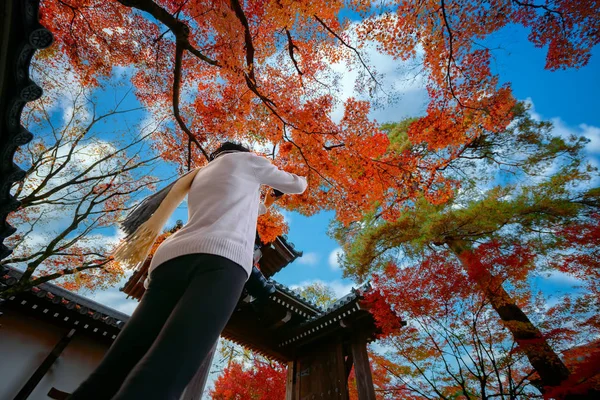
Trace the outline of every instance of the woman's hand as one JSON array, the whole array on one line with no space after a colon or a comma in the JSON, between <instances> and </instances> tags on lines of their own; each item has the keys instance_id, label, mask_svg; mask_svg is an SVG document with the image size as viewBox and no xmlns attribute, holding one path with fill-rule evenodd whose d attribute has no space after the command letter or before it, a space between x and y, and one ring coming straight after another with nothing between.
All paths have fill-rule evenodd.
<instances>
[{"instance_id":1,"label":"woman's hand","mask_svg":"<svg viewBox=\"0 0 600 400\"><path fill-rule=\"evenodd\" d=\"M265 207L269 208L278 198L273 196L272 191L273 190L268 190L265 197L264 203Z\"/></svg>"}]
</instances>

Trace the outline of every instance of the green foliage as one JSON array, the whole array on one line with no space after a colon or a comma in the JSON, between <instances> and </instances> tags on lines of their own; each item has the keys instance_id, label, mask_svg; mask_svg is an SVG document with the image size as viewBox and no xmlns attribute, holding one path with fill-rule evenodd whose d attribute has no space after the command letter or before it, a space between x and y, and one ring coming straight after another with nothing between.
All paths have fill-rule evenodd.
<instances>
[{"instance_id":1,"label":"green foliage","mask_svg":"<svg viewBox=\"0 0 600 400\"><path fill-rule=\"evenodd\" d=\"M393 123L388 123L382 124L381 128L388 136L390 143L389 150L397 153L401 153L406 150L409 150L411 146L411 142L408 136L408 129L412 123L418 120L418 118L408 118L399 122Z\"/></svg>"},{"instance_id":2,"label":"green foliage","mask_svg":"<svg viewBox=\"0 0 600 400\"><path fill-rule=\"evenodd\" d=\"M334 291L328 286L324 284L319 282L314 283L294 290L301 296L319 307L326 308L335 302L336 299Z\"/></svg>"}]
</instances>

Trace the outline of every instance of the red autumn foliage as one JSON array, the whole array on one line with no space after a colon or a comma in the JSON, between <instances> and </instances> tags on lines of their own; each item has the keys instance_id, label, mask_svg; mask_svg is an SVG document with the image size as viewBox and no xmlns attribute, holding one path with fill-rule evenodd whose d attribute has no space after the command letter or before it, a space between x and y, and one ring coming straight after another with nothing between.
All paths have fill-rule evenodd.
<instances>
[{"instance_id":1,"label":"red autumn foliage","mask_svg":"<svg viewBox=\"0 0 600 400\"><path fill-rule=\"evenodd\" d=\"M558 254L553 263L558 270L569 274L577 278L586 283L590 290L600 296L600 213L592 213L587 219L577 223L569 225L558 231L557 236L560 239L555 250Z\"/></svg>"},{"instance_id":2,"label":"red autumn foliage","mask_svg":"<svg viewBox=\"0 0 600 400\"><path fill-rule=\"evenodd\" d=\"M599 40L597 1L552 0L541 6L530 1L499 0L492 2L461 0L434 2L391 2L383 9L370 0L320 2L233 1L228 2L159 0L47 0L42 2L42 22L56 35L56 45L85 83L94 85L117 66L134 67L133 82L138 99L158 116L172 110L172 120L157 134L155 146L165 159L186 165L188 141L192 141L192 164L202 165L202 154L223 139L242 139L273 146L277 164L296 174L308 175L309 188L305 194L287 199L284 205L310 215L322 209L334 210L344 223L356 220L376 203L382 206L384 218L394 219L404 201L423 194L431 202L442 203L450 198L455 183L438 173L483 131L500 132L508 126L515 101L508 85L499 85L499 79L490 69L491 50L479 48L474 42L491 37L508 24L517 23L530 30L529 40L538 46L548 46L548 69L580 67L588 62L591 49ZM430 100L426 114L409 128L410 141L440 152L438 160L421 164L418 153L408 151L398 154L387 152L388 138L369 117L373 99L338 99L331 64L346 64L361 71L365 78L357 82L357 97L381 91L377 73L359 53L371 45L401 61L416 57L422 64ZM344 115L338 122L332 118L333 111L341 105ZM356 11L358 20L345 19L343 11Z\"/></svg>"},{"instance_id":3,"label":"red autumn foliage","mask_svg":"<svg viewBox=\"0 0 600 400\"><path fill-rule=\"evenodd\" d=\"M250 367L244 367L241 363L234 361L228 366L215 382L214 388L210 393L212 400L256 400L260 399L269 400L281 400L285 399L286 368L278 363L269 364L254 358Z\"/></svg>"},{"instance_id":4,"label":"red autumn foliage","mask_svg":"<svg viewBox=\"0 0 600 400\"><path fill-rule=\"evenodd\" d=\"M398 326L399 317L391 318L392 315L401 314L407 307L417 314L435 314L440 311L449 300L455 296L472 292L472 288L459 263L446 251L432 254L414 267L404 269L392 264L388 265L383 273L374 275L372 281L375 289L365 295L365 300L372 305L370 311L385 335L393 332ZM401 310L391 311L390 305L403 308Z\"/></svg>"}]
</instances>

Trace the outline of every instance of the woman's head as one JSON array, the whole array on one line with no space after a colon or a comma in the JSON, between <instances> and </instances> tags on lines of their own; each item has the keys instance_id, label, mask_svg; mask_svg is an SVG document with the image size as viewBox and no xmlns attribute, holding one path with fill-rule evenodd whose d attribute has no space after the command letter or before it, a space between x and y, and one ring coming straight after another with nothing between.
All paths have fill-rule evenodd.
<instances>
[{"instance_id":1,"label":"woman's head","mask_svg":"<svg viewBox=\"0 0 600 400\"><path fill-rule=\"evenodd\" d=\"M250 149L247 148L240 144L235 143L231 142L224 142L215 151L210 154L209 158L209 162L217 158L220 154L234 152L250 152Z\"/></svg>"}]
</instances>

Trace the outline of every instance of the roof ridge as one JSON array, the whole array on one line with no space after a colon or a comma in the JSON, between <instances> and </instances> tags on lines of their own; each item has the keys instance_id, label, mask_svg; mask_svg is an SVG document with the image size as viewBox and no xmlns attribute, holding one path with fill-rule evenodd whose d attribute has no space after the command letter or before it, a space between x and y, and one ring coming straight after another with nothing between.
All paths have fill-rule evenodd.
<instances>
[{"instance_id":1,"label":"roof ridge","mask_svg":"<svg viewBox=\"0 0 600 400\"><path fill-rule=\"evenodd\" d=\"M35 287L50 292L55 295L74 301L79 304L93 310L117 319L121 321L126 321L131 317L129 315L97 302L82 295L68 290L51 283L47 282L36 285ZM23 274L23 272L13 266L5 265L9 270L9 275L19 279Z\"/></svg>"},{"instance_id":2,"label":"roof ridge","mask_svg":"<svg viewBox=\"0 0 600 400\"><path fill-rule=\"evenodd\" d=\"M314 309L317 311L317 315L323 312L323 308L314 303L292 289L276 281L271 278L270 281L275 285L277 289L289 295L300 302Z\"/></svg>"}]
</instances>

